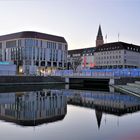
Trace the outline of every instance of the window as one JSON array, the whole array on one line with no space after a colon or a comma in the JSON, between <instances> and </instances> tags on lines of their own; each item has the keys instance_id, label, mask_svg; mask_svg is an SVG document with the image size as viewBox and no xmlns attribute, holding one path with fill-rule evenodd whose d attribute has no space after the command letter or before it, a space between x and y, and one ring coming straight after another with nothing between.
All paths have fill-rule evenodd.
<instances>
[{"instance_id":1,"label":"window","mask_svg":"<svg viewBox=\"0 0 140 140\"><path fill-rule=\"evenodd\" d=\"M7 41L6 44L6 48L16 47L16 40L12 40L14 41Z\"/></svg>"},{"instance_id":2,"label":"window","mask_svg":"<svg viewBox=\"0 0 140 140\"><path fill-rule=\"evenodd\" d=\"M58 49L61 50L62 50L62 44L59 43L58 45Z\"/></svg>"},{"instance_id":3,"label":"window","mask_svg":"<svg viewBox=\"0 0 140 140\"><path fill-rule=\"evenodd\" d=\"M33 39L26 39L25 42L25 47L30 47L34 46L34 44Z\"/></svg>"},{"instance_id":4,"label":"window","mask_svg":"<svg viewBox=\"0 0 140 140\"><path fill-rule=\"evenodd\" d=\"M126 63L126 59L124 59L124 63Z\"/></svg>"}]
</instances>

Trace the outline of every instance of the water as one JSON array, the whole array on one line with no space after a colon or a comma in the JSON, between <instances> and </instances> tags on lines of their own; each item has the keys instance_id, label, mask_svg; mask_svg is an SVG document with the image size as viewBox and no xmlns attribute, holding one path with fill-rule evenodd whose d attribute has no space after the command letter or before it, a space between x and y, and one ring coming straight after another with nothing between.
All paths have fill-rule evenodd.
<instances>
[{"instance_id":1,"label":"water","mask_svg":"<svg viewBox=\"0 0 140 140\"><path fill-rule=\"evenodd\" d=\"M57 88L56 86L52 87L39 87L35 86L31 87L23 87L18 88L12 87L0 87L0 135L2 140L32 140L30 139L37 140L94 140L140 140L140 127L139 123L140 111L140 100L136 97L122 94L114 92L104 91L81 90L69 89L65 89L61 87Z\"/></svg>"}]
</instances>

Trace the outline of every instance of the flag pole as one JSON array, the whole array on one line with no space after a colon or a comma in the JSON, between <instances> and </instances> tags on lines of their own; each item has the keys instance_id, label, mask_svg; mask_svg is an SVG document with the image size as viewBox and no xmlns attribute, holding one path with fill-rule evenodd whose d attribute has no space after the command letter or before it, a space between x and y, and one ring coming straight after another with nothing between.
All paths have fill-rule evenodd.
<instances>
[{"instance_id":1,"label":"flag pole","mask_svg":"<svg viewBox=\"0 0 140 140\"><path fill-rule=\"evenodd\" d=\"M118 43L119 41L120 34L118 32Z\"/></svg>"},{"instance_id":2,"label":"flag pole","mask_svg":"<svg viewBox=\"0 0 140 140\"><path fill-rule=\"evenodd\" d=\"M105 37L106 42L107 44L107 33Z\"/></svg>"}]
</instances>

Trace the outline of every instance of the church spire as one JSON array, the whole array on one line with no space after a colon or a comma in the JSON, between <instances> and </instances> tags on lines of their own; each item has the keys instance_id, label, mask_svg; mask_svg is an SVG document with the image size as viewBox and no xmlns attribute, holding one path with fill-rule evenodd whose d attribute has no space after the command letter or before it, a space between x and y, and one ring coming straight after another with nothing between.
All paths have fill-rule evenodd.
<instances>
[{"instance_id":1,"label":"church spire","mask_svg":"<svg viewBox=\"0 0 140 140\"><path fill-rule=\"evenodd\" d=\"M104 44L104 42L102 34L101 25L99 25L99 27L96 39L96 47Z\"/></svg>"},{"instance_id":2,"label":"church spire","mask_svg":"<svg viewBox=\"0 0 140 140\"><path fill-rule=\"evenodd\" d=\"M102 36L101 25L99 25L99 27L97 37Z\"/></svg>"}]
</instances>

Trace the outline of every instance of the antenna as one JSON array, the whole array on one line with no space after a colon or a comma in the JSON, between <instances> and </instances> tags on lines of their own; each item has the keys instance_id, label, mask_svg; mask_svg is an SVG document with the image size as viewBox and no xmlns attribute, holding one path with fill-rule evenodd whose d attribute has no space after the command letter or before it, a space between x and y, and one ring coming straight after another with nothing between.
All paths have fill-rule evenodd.
<instances>
[{"instance_id":1,"label":"antenna","mask_svg":"<svg viewBox=\"0 0 140 140\"><path fill-rule=\"evenodd\" d=\"M119 43L120 34L118 32L118 41Z\"/></svg>"}]
</instances>

